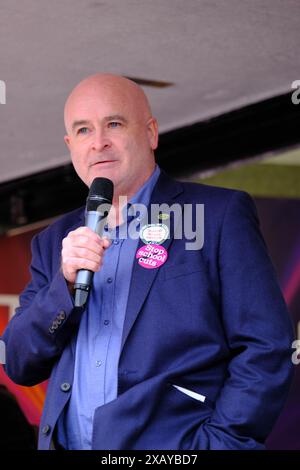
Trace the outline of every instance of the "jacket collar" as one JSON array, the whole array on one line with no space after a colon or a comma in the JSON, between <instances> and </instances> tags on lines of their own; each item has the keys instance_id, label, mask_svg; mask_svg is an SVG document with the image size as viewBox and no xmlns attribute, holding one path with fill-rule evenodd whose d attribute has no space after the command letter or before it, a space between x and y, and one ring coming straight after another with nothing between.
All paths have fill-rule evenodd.
<instances>
[{"instance_id":1,"label":"jacket collar","mask_svg":"<svg viewBox=\"0 0 300 470\"><path fill-rule=\"evenodd\" d=\"M159 268L151 269L146 269L139 265L137 260L133 260L133 265L131 281L124 323L121 348L121 352L133 326L139 314L150 289L158 273ZM181 183L170 178L163 170L153 190L152 195L150 200L150 204L161 204L165 203L171 206L178 195L183 192L183 187ZM173 215L171 212L170 217L170 231L169 238L161 245L167 250L168 250L173 240L174 233L174 224ZM138 250L144 243L140 238L138 245Z\"/></svg>"}]
</instances>

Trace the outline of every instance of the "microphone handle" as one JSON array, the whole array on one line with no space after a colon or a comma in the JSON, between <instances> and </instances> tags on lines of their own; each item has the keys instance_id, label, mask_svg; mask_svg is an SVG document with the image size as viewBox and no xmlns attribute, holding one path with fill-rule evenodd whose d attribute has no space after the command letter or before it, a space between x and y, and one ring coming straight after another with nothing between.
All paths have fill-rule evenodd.
<instances>
[{"instance_id":1,"label":"microphone handle","mask_svg":"<svg viewBox=\"0 0 300 470\"><path fill-rule=\"evenodd\" d=\"M74 285L75 293L75 298L74 302L76 307L82 307L86 304L92 283L94 272L86 269L82 269L77 272L76 280ZM93 231L101 236L103 232L105 220L107 216L108 212L102 213L98 211L87 211L85 221L85 226L89 227Z\"/></svg>"}]
</instances>

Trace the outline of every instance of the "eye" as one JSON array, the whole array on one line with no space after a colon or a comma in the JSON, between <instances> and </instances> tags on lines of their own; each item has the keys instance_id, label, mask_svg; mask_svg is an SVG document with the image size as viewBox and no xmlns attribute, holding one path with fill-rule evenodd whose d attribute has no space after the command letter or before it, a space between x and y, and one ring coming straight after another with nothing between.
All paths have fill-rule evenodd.
<instances>
[{"instance_id":1,"label":"eye","mask_svg":"<svg viewBox=\"0 0 300 470\"><path fill-rule=\"evenodd\" d=\"M83 127L79 129L78 128L77 134L87 134L88 130L88 129L87 127Z\"/></svg>"},{"instance_id":2,"label":"eye","mask_svg":"<svg viewBox=\"0 0 300 470\"><path fill-rule=\"evenodd\" d=\"M116 128L121 126L122 125L121 123L116 121L111 121L113 122L109 122L108 126L112 128Z\"/></svg>"}]
</instances>

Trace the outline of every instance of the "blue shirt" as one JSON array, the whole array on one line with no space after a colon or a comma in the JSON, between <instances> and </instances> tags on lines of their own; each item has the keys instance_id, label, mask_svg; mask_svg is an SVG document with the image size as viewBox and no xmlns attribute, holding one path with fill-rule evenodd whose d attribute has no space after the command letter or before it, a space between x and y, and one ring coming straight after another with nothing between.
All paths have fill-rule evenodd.
<instances>
[{"instance_id":1,"label":"blue shirt","mask_svg":"<svg viewBox=\"0 0 300 470\"><path fill-rule=\"evenodd\" d=\"M104 254L104 261L100 271L94 274L93 283L87 307L83 314L77 336L74 375L72 391L68 407L58 420L57 433L58 442L65 448L72 450L82 449L86 450L91 449L92 442L93 420L95 409L117 398L118 376L118 365L124 321L129 291L132 269L139 238L133 239L125 236L127 225L124 223L107 234L113 239L111 245ZM160 173L158 166L147 181L131 199L130 204L138 203L148 206L152 191Z\"/></svg>"}]
</instances>

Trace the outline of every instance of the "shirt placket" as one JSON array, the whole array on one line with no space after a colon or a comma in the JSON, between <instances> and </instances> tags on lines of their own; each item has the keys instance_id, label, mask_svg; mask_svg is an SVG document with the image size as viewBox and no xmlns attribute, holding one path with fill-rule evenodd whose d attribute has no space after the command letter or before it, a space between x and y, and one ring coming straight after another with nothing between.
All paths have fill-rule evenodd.
<instances>
[{"instance_id":1,"label":"shirt placket","mask_svg":"<svg viewBox=\"0 0 300 470\"><path fill-rule=\"evenodd\" d=\"M102 303L99 334L97 337L95 345L95 350L94 363L96 371L98 387L100 394L99 398L101 403L105 404L107 400L107 386L106 382L107 368L110 367L109 360L109 346L112 334L114 310L115 310L114 303L116 276L121 245L116 237L112 242L109 248L110 252L109 263L103 264L102 283Z\"/></svg>"}]
</instances>

